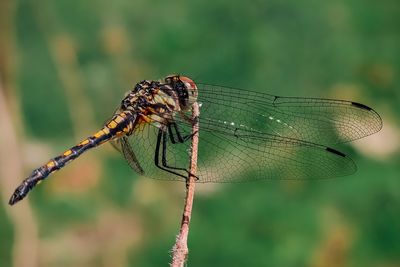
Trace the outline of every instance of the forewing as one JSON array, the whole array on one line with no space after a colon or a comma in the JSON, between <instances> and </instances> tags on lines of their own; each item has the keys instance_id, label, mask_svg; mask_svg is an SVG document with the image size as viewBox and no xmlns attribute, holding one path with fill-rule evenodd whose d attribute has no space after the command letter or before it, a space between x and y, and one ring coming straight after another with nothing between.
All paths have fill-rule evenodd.
<instances>
[{"instance_id":1,"label":"forewing","mask_svg":"<svg viewBox=\"0 0 400 267\"><path fill-rule=\"evenodd\" d=\"M282 97L239 89L210 85L198 84L198 101L201 105L200 118L201 129L213 131L217 128L228 132L241 131L256 132L301 140L324 145L347 142L361 138L375 133L381 129L382 123L380 116L372 109L364 105L350 101L312 98Z\"/></svg>"}]
</instances>

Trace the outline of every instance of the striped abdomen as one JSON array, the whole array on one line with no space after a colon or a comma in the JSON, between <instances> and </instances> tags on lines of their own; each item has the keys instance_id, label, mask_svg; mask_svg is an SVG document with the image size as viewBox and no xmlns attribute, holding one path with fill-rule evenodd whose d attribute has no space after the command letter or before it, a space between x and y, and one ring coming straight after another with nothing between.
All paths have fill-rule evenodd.
<instances>
[{"instance_id":1,"label":"striped abdomen","mask_svg":"<svg viewBox=\"0 0 400 267\"><path fill-rule=\"evenodd\" d=\"M34 170L31 175L22 182L17 188L9 200L9 204L12 205L21 200L27 195L32 188L47 177L52 173L60 169L68 163L78 157L83 153L91 148L95 147L112 139L132 132L134 125L135 118L130 113L122 113L114 115L114 117L100 130L93 135L85 139L75 146L66 151L62 154L50 160L44 165Z\"/></svg>"}]
</instances>

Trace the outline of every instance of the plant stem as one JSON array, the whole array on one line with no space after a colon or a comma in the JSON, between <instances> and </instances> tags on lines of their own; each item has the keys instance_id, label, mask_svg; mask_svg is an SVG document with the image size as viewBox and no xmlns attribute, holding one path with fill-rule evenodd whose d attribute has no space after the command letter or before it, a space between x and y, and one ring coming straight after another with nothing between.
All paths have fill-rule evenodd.
<instances>
[{"instance_id":1,"label":"plant stem","mask_svg":"<svg viewBox=\"0 0 400 267\"><path fill-rule=\"evenodd\" d=\"M189 250L188 249L187 243L189 231L189 227L194 197L196 177L195 177L197 170L197 156L198 152L199 132L199 107L198 103L194 103L192 107L192 119L193 123L192 128L192 141L190 159L190 173L186 181L186 191L185 204L179 233L176 239L175 245L173 247L173 251L171 267L183 267L188 257Z\"/></svg>"}]
</instances>

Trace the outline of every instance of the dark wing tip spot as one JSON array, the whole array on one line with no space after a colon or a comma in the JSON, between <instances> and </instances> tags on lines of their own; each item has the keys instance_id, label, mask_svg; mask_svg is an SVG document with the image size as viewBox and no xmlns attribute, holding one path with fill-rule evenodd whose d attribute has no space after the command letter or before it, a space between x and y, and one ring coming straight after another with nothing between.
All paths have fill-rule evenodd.
<instances>
[{"instance_id":1,"label":"dark wing tip spot","mask_svg":"<svg viewBox=\"0 0 400 267\"><path fill-rule=\"evenodd\" d=\"M363 104L355 102L351 102L352 105L362 109L368 110L368 111L372 110L371 108Z\"/></svg>"},{"instance_id":2,"label":"dark wing tip spot","mask_svg":"<svg viewBox=\"0 0 400 267\"><path fill-rule=\"evenodd\" d=\"M332 148L328 147L326 149L327 151L343 157L345 157L347 156L343 153Z\"/></svg>"}]
</instances>

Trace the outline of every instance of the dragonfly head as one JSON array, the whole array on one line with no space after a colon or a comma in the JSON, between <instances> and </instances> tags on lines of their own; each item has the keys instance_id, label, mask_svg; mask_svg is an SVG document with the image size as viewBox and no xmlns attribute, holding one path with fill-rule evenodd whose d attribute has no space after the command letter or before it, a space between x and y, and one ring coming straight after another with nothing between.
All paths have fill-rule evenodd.
<instances>
[{"instance_id":1,"label":"dragonfly head","mask_svg":"<svg viewBox=\"0 0 400 267\"><path fill-rule=\"evenodd\" d=\"M191 105L197 101L198 92L197 91L197 86L192 79L189 78L184 76L176 75L170 75L165 78L165 83L171 86L176 93L178 94L179 100L180 105L183 110L188 109Z\"/></svg>"}]
</instances>

